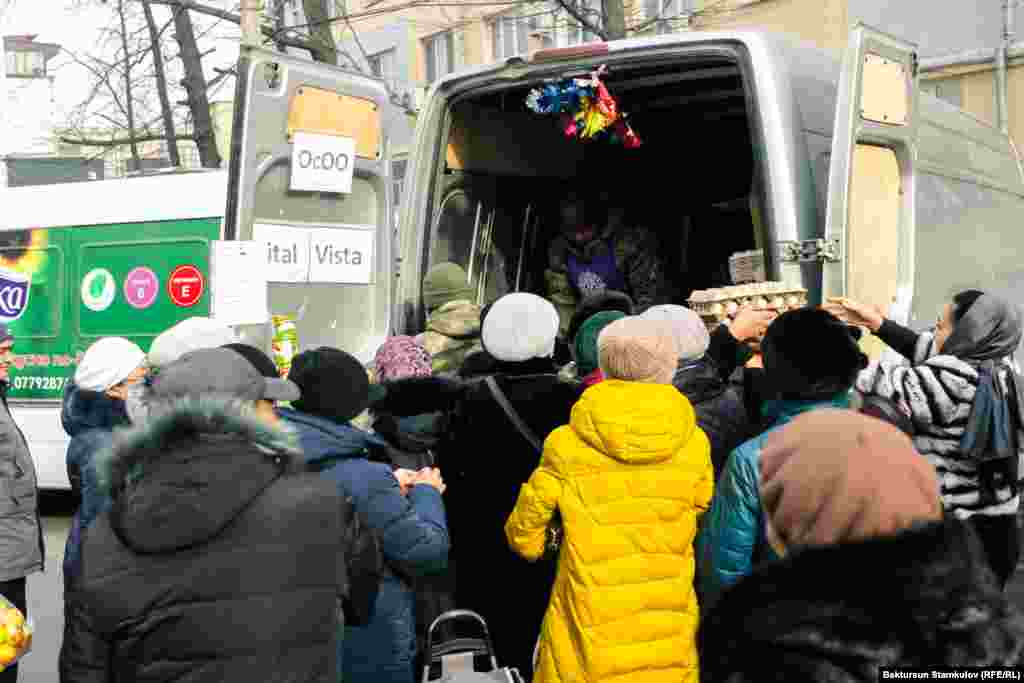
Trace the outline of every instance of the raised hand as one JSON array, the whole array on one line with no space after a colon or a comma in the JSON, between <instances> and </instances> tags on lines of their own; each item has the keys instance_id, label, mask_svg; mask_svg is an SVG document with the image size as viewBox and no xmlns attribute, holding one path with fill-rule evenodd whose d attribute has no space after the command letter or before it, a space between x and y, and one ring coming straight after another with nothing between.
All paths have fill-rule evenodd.
<instances>
[{"instance_id":1,"label":"raised hand","mask_svg":"<svg viewBox=\"0 0 1024 683\"><path fill-rule=\"evenodd\" d=\"M730 333L737 340L742 342L763 337L768 327L779 314L773 309L762 309L752 306L746 306L738 311L735 317L728 325Z\"/></svg>"},{"instance_id":2,"label":"raised hand","mask_svg":"<svg viewBox=\"0 0 1024 683\"><path fill-rule=\"evenodd\" d=\"M885 318L884 314L879 307L854 301L846 298L829 298L822 308L848 324L864 327L874 333L878 332Z\"/></svg>"}]
</instances>

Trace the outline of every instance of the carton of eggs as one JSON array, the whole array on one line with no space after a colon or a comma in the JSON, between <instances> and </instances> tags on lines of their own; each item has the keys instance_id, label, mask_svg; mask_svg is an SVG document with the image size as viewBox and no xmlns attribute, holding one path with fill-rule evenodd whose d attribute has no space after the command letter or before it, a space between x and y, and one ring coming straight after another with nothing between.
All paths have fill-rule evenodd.
<instances>
[{"instance_id":1,"label":"carton of eggs","mask_svg":"<svg viewBox=\"0 0 1024 683\"><path fill-rule=\"evenodd\" d=\"M694 290L688 301L689 307L699 314L709 326L714 326L723 320L736 314L740 308L749 305L781 311L789 308L807 305L807 289L789 287L782 282L760 282L706 290Z\"/></svg>"}]
</instances>

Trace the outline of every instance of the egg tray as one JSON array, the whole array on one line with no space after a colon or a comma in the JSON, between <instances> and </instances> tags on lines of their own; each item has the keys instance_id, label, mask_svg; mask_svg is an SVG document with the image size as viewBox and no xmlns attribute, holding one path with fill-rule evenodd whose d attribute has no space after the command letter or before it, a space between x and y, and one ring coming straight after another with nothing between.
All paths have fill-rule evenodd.
<instances>
[{"instance_id":1,"label":"egg tray","mask_svg":"<svg viewBox=\"0 0 1024 683\"><path fill-rule=\"evenodd\" d=\"M709 326L713 326L733 316L740 308L749 305L782 311L807 305L807 289L795 288L780 282L763 282L706 290L695 290L688 301L689 307L700 315Z\"/></svg>"}]
</instances>

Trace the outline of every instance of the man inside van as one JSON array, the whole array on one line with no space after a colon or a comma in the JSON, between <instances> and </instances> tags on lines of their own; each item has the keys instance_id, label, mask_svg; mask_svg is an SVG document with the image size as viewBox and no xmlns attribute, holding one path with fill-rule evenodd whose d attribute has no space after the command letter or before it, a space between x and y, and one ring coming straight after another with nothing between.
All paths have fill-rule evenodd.
<instances>
[{"instance_id":1,"label":"man inside van","mask_svg":"<svg viewBox=\"0 0 1024 683\"><path fill-rule=\"evenodd\" d=\"M559 202L560 232L549 247L549 263L545 278L549 297L563 315L567 312L570 317L577 302L585 296L610 290L625 292L633 299L637 315L653 305L665 302L663 266L658 256L655 235L648 230L630 225L624 218L625 211L610 195L588 206L579 192L571 192Z\"/></svg>"}]
</instances>

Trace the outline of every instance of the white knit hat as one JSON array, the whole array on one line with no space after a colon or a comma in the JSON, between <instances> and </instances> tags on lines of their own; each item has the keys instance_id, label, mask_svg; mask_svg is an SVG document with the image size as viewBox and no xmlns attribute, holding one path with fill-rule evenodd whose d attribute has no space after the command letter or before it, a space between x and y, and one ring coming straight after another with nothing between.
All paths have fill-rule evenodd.
<instances>
[{"instance_id":1,"label":"white knit hat","mask_svg":"<svg viewBox=\"0 0 1024 683\"><path fill-rule=\"evenodd\" d=\"M149 351L149 361L152 366L159 368L177 360L188 352L222 347L239 341L236 334L228 327L209 318L201 317L193 317L182 321L164 332L155 339Z\"/></svg>"},{"instance_id":2,"label":"white knit hat","mask_svg":"<svg viewBox=\"0 0 1024 683\"><path fill-rule=\"evenodd\" d=\"M507 362L519 362L533 359L552 357L560 322L558 313L553 304L542 297L530 293L518 292L503 296L493 304L484 321L482 329L482 342L487 351L497 360Z\"/></svg>"},{"instance_id":3,"label":"white knit hat","mask_svg":"<svg viewBox=\"0 0 1024 683\"><path fill-rule=\"evenodd\" d=\"M81 389L96 392L103 392L127 379L132 372L144 364L146 356L139 346L126 339L117 337L107 337L95 342L86 352L74 375L74 382Z\"/></svg>"},{"instance_id":4,"label":"white knit hat","mask_svg":"<svg viewBox=\"0 0 1024 683\"><path fill-rule=\"evenodd\" d=\"M678 350L678 358L683 361L693 361L702 358L708 350L710 343L710 336L706 325L695 311L680 305L658 305L650 308L641 315L643 319L662 321L670 325Z\"/></svg>"}]
</instances>

